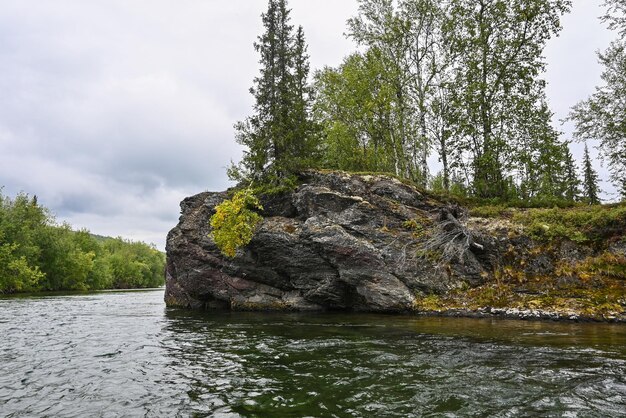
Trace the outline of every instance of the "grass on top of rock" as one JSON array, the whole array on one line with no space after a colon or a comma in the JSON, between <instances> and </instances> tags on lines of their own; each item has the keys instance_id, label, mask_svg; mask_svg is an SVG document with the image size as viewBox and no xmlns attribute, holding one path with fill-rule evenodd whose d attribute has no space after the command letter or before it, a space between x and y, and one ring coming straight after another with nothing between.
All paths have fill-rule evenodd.
<instances>
[{"instance_id":1,"label":"grass on top of rock","mask_svg":"<svg viewBox=\"0 0 626 418\"><path fill-rule=\"evenodd\" d=\"M451 310L476 310L487 307L542 311L555 313L565 316L573 315L590 318L608 318L626 315L626 254L618 249L623 246L626 232L626 204L581 206L569 208L544 208L524 209L501 206L490 206L474 207L470 216L488 218L495 222L502 218L519 228L508 234L521 234L532 238L534 244L519 237L526 245L511 246L494 272L488 275L486 284L470 289L466 288L454 290L444 295L427 295L418 297L414 307L417 311L436 312ZM580 251L579 256L569 257L561 253L567 240L574 242L576 248ZM528 266L538 265L546 256L554 263L553 268L539 273Z\"/></svg>"},{"instance_id":2,"label":"grass on top of rock","mask_svg":"<svg viewBox=\"0 0 626 418\"><path fill-rule=\"evenodd\" d=\"M623 233L626 229L626 204L584 206L579 206L568 208L545 208L523 209L504 206L480 206L470 209L470 216L485 218L506 218L523 227L524 233L534 239L545 242L566 239L579 243L597 243Z\"/></svg>"}]
</instances>

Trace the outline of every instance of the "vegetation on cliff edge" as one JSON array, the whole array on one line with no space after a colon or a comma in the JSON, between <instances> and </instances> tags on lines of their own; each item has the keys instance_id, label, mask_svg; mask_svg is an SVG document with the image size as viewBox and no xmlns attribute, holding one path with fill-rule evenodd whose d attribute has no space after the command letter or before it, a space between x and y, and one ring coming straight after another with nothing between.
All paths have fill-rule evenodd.
<instances>
[{"instance_id":1,"label":"vegetation on cliff edge","mask_svg":"<svg viewBox=\"0 0 626 418\"><path fill-rule=\"evenodd\" d=\"M477 206L470 211L471 216L484 219L478 225L496 227L495 236L509 240L510 246L484 284L473 288L467 287L453 290L443 295L423 295L418 297L415 306L415 310L430 312L457 310L475 310L488 307L548 312L565 316L608 318L626 315L626 204L614 205L580 206L569 208L537 208L529 209L498 206Z\"/></svg>"},{"instance_id":2,"label":"vegetation on cliff edge","mask_svg":"<svg viewBox=\"0 0 626 418\"><path fill-rule=\"evenodd\" d=\"M248 244L252 238L256 228L262 217L254 211L263 209L257 198L256 198L251 189L244 189L236 191L231 199L227 199L215 207L215 212L210 221L212 229L211 236L215 243L223 254L231 258L236 255L236 250Z\"/></svg>"}]
</instances>

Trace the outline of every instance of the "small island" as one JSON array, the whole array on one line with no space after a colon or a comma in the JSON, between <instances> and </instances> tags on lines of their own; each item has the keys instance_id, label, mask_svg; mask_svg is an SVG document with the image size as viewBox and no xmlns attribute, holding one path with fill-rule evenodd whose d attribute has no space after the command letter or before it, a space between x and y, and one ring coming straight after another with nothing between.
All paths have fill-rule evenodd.
<instances>
[{"instance_id":1,"label":"small island","mask_svg":"<svg viewBox=\"0 0 626 418\"><path fill-rule=\"evenodd\" d=\"M2 3L0 135L0 416L5 417L355 417L626 417L626 0L481 0L149 1L5 1Z\"/></svg>"}]
</instances>

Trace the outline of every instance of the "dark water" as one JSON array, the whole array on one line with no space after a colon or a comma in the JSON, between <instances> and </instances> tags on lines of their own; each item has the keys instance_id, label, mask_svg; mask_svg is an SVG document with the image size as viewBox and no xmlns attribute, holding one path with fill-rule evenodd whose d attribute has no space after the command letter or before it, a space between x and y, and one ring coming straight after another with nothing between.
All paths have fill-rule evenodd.
<instances>
[{"instance_id":1,"label":"dark water","mask_svg":"<svg viewBox=\"0 0 626 418\"><path fill-rule=\"evenodd\" d=\"M246 314L202 314L164 309L162 291L0 299L0 416L17 417L151 416L286 417L361 416L365 417L420 416L518 417L539 416L597 417L626 416L626 326L356 315Z\"/></svg>"}]
</instances>

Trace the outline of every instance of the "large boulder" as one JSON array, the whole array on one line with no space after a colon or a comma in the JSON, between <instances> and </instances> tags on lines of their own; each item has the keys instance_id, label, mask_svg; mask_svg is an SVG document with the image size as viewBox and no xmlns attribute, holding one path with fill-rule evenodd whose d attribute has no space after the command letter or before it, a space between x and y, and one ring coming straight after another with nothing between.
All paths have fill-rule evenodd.
<instances>
[{"instance_id":1,"label":"large boulder","mask_svg":"<svg viewBox=\"0 0 626 418\"><path fill-rule=\"evenodd\" d=\"M493 271L493 262L499 250L497 240L468 231L462 222L465 211L436 200L394 178L380 175L354 175L337 172L325 173L313 171L302 174L302 184L292 192L262 197L263 219L251 242L231 259L222 255L211 238L209 221L219 203L228 197L227 192L213 193L207 192L185 199L181 204L182 212L179 223L167 236L166 304L172 306L205 309L269 310L346 310L380 312L401 312L413 309L415 299L426 294L441 294L458 287L480 285Z\"/></svg>"}]
</instances>

